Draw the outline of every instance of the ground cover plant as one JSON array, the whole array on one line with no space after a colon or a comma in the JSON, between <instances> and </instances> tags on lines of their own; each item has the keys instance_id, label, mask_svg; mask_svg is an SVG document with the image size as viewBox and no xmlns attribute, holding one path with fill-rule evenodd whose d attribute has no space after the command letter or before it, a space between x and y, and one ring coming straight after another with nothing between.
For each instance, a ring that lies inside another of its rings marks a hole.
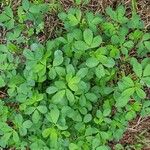
<instances>
[{"instance_id":1,"label":"ground cover plant","mask_svg":"<svg viewBox=\"0 0 150 150\"><path fill-rule=\"evenodd\" d=\"M5 6L0 15L0 26L7 31L5 40L0 46L0 90L1 94L0 105L0 148L5 149L5 148L40 150L111 150L110 143L119 141L122 137L128 126L129 122L139 116L144 117L150 115L150 99L146 92L150 86L150 60L149 56L150 48L150 33L145 30L143 22L134 9L131 18L125 17L126 10L123 5L119 5L115 10L110 7L107 7L104 15L87 11L82 11L78 6L65 11L59 12L58 17L62 23L63 29L58 30L58 35L55 39L51 39L40 43L37 37L44 29L44 15L50 10L51 6L41 1L32 3L27 0L23 0L21 6L18 7L15 17L11 6ZM120 150L124 148L119 144L116 144L113 149ZM77 0L75 4L79 5L81 2ZM134 51L135 55L131 55Z\"/></svg>"}]
</instances>

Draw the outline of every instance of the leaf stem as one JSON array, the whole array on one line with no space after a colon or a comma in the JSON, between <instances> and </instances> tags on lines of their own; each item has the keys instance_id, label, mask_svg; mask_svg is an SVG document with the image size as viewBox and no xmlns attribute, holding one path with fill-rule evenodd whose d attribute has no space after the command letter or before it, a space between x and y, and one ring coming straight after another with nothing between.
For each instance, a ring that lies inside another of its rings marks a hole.
<instances>
[{"instance_id":1,"label":"leaf stem","mask_svg":"<svg viewBox=\"0 0 150 150\"><path fill-rule=\"evenodd\" d=\"M137 13L137 1L136 0L132 0L132 15L138 14Z\"/></svg>"}]
</instances>

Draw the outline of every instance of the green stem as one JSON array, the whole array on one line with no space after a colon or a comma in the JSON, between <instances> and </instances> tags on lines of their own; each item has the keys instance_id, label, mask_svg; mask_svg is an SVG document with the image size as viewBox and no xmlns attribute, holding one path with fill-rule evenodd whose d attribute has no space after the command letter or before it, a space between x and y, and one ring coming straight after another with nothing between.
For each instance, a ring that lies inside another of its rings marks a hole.
<instances>
[{"instance_id":1,"label":"green stem","mask_svg":"<svg viewBox=\"0 0 150 150\"><path fill-rule=\"evenodd\" d=\"M132 0L132 15L138 14L137 13L137 4L136 0Z\"/></svg>"}]
</instances>

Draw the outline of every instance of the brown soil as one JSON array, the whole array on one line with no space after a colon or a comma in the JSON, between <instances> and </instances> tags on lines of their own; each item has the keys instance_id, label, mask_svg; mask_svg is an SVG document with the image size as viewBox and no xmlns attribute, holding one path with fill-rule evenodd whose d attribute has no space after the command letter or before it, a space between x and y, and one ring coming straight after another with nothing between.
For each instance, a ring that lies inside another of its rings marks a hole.
<instances>
[{"instance_id":1,"label":"brown soil","mask_svg":"<svg viewBox=\"0 0 150 150\"><path fill-rule=\"evenodd\" d=\"M126 146L127 145L132 145L136 143L138 143L143 145L143 149L141 150L150 150L150 117L145 118L137 117L136 119L131 122L130 123L128 128L123 137L120 141L121 144Z\"/></svg>"}]
</instances>

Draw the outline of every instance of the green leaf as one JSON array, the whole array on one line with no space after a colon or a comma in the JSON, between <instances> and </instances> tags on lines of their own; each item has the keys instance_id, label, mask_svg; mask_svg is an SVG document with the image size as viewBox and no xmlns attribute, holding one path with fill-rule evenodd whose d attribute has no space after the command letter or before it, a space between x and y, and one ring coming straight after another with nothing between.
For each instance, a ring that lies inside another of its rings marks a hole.
<instances>
[{"instance_id":1,"label":"green leaf","mask_svg":"<svg viewBox=\"0 0 150 150\"><path fill-rule=\"evenodd\" d=\"M150 53L150 41L146 41L144 42L145 46L149 51Z\"/></svg>"},{"instance_id":2,"label":"green leaf","mask_svg":"<svg viewBox=\"0 0 150 150\"><path fill-rule=\"evenodd\" d=\"M19 132L21 136L23 136L27 135L27 129L22 127L23 128L19 128Z\"/></svg>"},{"instance_id":3,"label":"green leaf","mask_svg":"<svg viewBox=\"0 0 150 150\"><path fill-rule=\"evenodd\" d=\"M137 63L134 67L133 69L136 75L140 78L141 78L143 70L142 69L142 65L138 63Z\"/></svg>"},{"instance_id":4,"label":"green leaf","mask_svg":"<svg viewBox=\"0 0 150 150\"><path fill-rule=\"evenodd\" d=\"M42 131L42 135L45 139L46 138L50 135L50 130L51 132L50 128L46 128L48 129L44 129L43 133Z\"/></svg>"},{"instance_id":5,"label":"green leaf","mask_svg":"<svg viewBox=\"0 0 150 150\"><path fill-rule=\"evenodd\" d=\"M124 16L126 11L124 6L123 5L119 5L121 6L118 6L117 10L118 18L121 17L123 17Z\"/></svg>"},{"instance_id":6,"label":"green leaf","mask_svg":"<svg viewBox=\"0 0 150 150\"><path fill-rule=\"evenodd\" d=\"M72 143L70 143L69 146L69 150L78 150L78 146L76 144Z\"/></svg>"},{"instance_id":7,"label":"green leaf","mask_svg":"<svg viewBox=\"0 0 150 150\"><path fill-rule=\"evenodd\" d=\"M70 14L68 14L68 16L69 22L71 26L76 26L79 22L79 21L74 15Z\"/></svg>"},{"instance_id":8,"label":"green leaf","mask_svg":"<svg viewBox=\"0 0 150 150\"><path fill-rule=\"evenodd\" d=\"M23 123L23 127L28 129L29 127L30 129L33 123L29 120L28 120Z\"/></svg>"},{"instance_id":9,"label":"green leaf","mask_svg":"<svg viewBox=\"0 0 150 150\"><path fill-rule=\"evenodd\" d=\"M84 117L83 121L86 123L90 122L92 119L92 115L90 114L86 114Z\"/></svg>"},{"instance_id":10,"label":"green leaf","mask_svg":"<svg viewBox=\"0 0 150 150\"><path fill-rule=\"evenodd\" d=\"M95 149L97 150L109 150L111 149L107 146L100 146Z\"/></svg>"},{"instance_id":11,"label":"green leaf","mask_svg":"<svg viewBox=\"0 0 150 150\"><path fill-rule=\"evenodd\" d=\"M143 80L142 81L149 87L150 87L150 77L145 77L141 79Z\"/></svg>"},{"instance_id":12,"label":"green leaf","mask_svg":"<svg viewBox=\"0 0 150 150\"><path fill-rule=\"evenodd\" d=\"M106 14L109 15L110 18L114 20L117 20L117 16L115 11L113 11L113 10L110 6L106 8Z\"/></svg>"},{"instance_id":13,"label":"green leaf","mask_svg":"<svg viewBox=\"0 0 150 150\"><path fill-rule=\"evenodd\" d=\"M85 42L81 41L77 41L74 43L74 47L78 50L80 50L84 51L88 49L89 49L89 47Z\"/></svg>"},{"instance_id":14,"label":"green leaf","mask_svg":"<svg viewBox=\"0 0 150 150\"><path fill-rule=\"evenodd\" d=\"M60 80L56 81L55 82L55 86L59 89L66 89L66 85L64 84L67 84L63 81L58 81Z\"/></svg>"},{"instance_id":15,"label":"green leaf","mask_svg":"<svg viewBox=\"0 0 150 150\"><path fill-rule=\"evenodd\" d=\"M133 66L133 70L138 77L141 78L143 70L142 71L142 66L139 62L138 64L137 60L134 58L131 59L131 63Z\"/></svg>"},{"instance_id":16,"label":"green leaf","mask_svg":"<svg viewBox=\"0 0 150 150\"><path fill-rule=\"evenodd\" d=\"M25 114L31 115L35 110L37 108L33 107L29 107L25 110Z\"/></svg>"},{"instance_id":17,"label":"green leaf","mask_svg":"<svg viewBox=\"0 0 150 150\"><path fill-rule=\"evenodd\" d=\"M9 18L6 14L2 13L0 15L0 22L5 22L10 20L10 16Z\"/></svg>"},{"instance_id":18,"label":"green leaf","mask_svg":"<svg viewBox=\"0 0 150 150\"><path fill-rule=\"evenodd\" d=\"M48 110L46 106L42 105L38 106L37 108L39 111L40 112L43 114L47 113Z\"/></svg>"},{"instance_id":19,"label":"green leaf","mask_svg":"<svg viewBox=\"0 0 150 150\"><path fill-rule=\"evenodd\" d=\"M87 44L90 46L93 40L93 33L90 29L86 29L83 33L84 40L86 43Z\"/></svg>"},{"instance_id":20,"label":"green leaf","mask_svg":"<svg viewBox=\"0 0 150 150\"><path fill-rule=\"evenodd\" d=\"M95 73L98 79L99 77L99 79L105 76L105 70L103 66L104 65L99 65L97 68L96 66Z\"/></svg>"},{"instance_id":21,"label":"green leaf","mask_svg":"<svg viewBox=\"0 0 150 150\"><path fill-rule=\"evenodd\" d=\"M53 103L57 104L61 102L62 101L65 94L65 90L60 90L62 91L58 91L52 98Z\"/></svg>"},{"instance_id":22,"label":"green leaf","mask_svg":"<svg viewBox=\"0 0 150 150\"><path fill-rule=\"evenodd\" d=\"M57 108L55 108L50 111L50 116L52 120L52 122L56 124L59 118L60 112Z\"/></svg>"},{"instance_id":23,"label":"green leaf","mask_svg":"<svg viewBox=\"0 0 150 150\"><path fill-rule=\"evenodd\" d=\"M14 142L17 142L15 143L19 142L19 136L17 132L15 131L13 131L13 138Z\"/></svg>"},{"instance_id":24,"label":"green leaf","mask_svg":"<svg viewBox=\"0 0 150 150\"><path fill-rule=\"evenodd\" d=\"M40 115L38 111L36 109L32 115L32 120L34 124L35 122L35 124L39 122L40 119Z\"/></svg>"},{"instance_id":25,"label":"green leaf","mask_svg":"<svg viewBox=\"0 0 150 150\"><path fill-rule=\"evenodd\" d=\"M23 54L26 58L26 59L30 60L34 60L35 59L34 56L33 52L31 50L27 49L26 48L23 52Z\"/></svg>"},{"instance_id":26,"label":"green leaf","mask_svg":"<svg viewBox=\"0 0 150 150\"><path fill-rule=\"evenodd\" d=\"M54 57L53 66L58 66L62 64L63 62L63 55L62 51L58 50L56 52L55 50Z\"/></svg>"},{"instance_id":27,"label":"green leaf","mask_svg":"<svg viewBox=\"0 0 150 150\"><path fill-rule=\"evenodd\" d=\"M2 77L1 75L0 78L0 87L4 87L6 84L3 78Z\"/></svg>"},{"instance_id":28,"label":"green leaf","mask_svg":"<svg viewBox=\"0 0 150 150\"><path fill-rule=\"evenodd\" d=\"M54 66L53 68L50 68L49 75L50 79L55 79L57 74L56 73Z\"/></svg>"},{"instance_id":29,"label":"green leaf","mask_svg":"<svg viewBox=\"0 0 150 150\"><path fill-rule=\"evenodd\" d=\"M75 102L75 98L72 92L68 89L66 89L66 95L70 105L73 106Z\"/></svg>"},{"instance_id":30,"label":"green leaf","mask_svg":"<svg viewBox=\"0 0 150 150\"><path fill-rule=\"evenodd\" d=\"M56 149L57 149L57 142L58 138L57 131L56 129L52 128L50 134L50 145Z\"/></svg>"},{"instance_id":31,"label":"green leaf","mask_svg":"<svg viewBox=\"0 0 150 150\"><path fill-rule=\"evenodd\" d=\"M65 68L61 67L55 67L55 69L56 73L60 76L65 76L66 75L66 71Z\"/></svg>"},{"instance_id":32,"label":"green leaf","mask_svg":"<svg viewBox=\"0 0 150 150\"><path fill-rule=\"evenodd\" d=\"M134 86L133 88L129 88L123 91L119 98L117 99L116 104L117 107L123 107L127 105L128 101L129 101L131 96L134 94L135 90Z\"/></svg>"},{"instance_id":33,"label":"green leaf","mask_svg":"<svg viewBox=\"0 0 150 150\"><path fill-rule=\"evenodd\" d=\"M134 118L136 115L137 114L133 111L129 111L126 115L125 118L129 121L133 119L134 119Z\"/></svg>"},{"instance_id":34,"label":"green leaf","mask_svg":"<svg viewBox=\"0 0 150 150\"><path fill-rule=\"evenodd\" d=\"M103 112L103 116L105 116L105 117L110 115L111 111L111 109L109 108L105 108Z\"/></svg>"},{"instance_id":35,"label":"green leaf","mask_svg":"<svg viewBox=\"0 0 150 150\"><path fill-rule=\"evenodd\" d=\"M39 14L40 12L40 5L32 5L29 9L30 12L34 14Z\"/></svg>"},{"instance_id":36,"label":"green leaf","mask_svg":"<svg viewBox=\"0 0 150 150\"><path fill-rule=\"evenodd\" d=\"M18 114L15 116L15 121L20 127L22 125L23 119L22 115Z\"/></svg>"},{"instance_id":37,"label":"green leaf","mask_svg":"<svg viewBox=\"0 0 150 150\"><path fill-rule=\"evenodd\" d=\"M73 91L77 91L78 89L78 83L80 82L80 78L77 76L76 76L72 78L68 81L68 84L69 88Z\"/></svg>"},{"instance_id":38,"label":"green leaf","mask_svg":"<svg viewBox=\"0 0 150 150\"><path fill-rule=\"evenodd\" d=\"M144 77L149 76L150 76L150 64L148 64L145 68L143 74Z\"/></svg>"},{"instance_id":39,"label":"green leaf","mask_svg":"<svg viewBox=\"0 0 150 150\"><path fill-rule=\"evenodd\" d=\"M142 99L146 98L146 94L142 89L138 88L136 88L136 92L138 96Z\"/></svg>"},{"instance_id":40,"label":"green leaf","mask_svg":"<svg viewBox=\"0 0 150 150\"><path fill-rule=\"evenodd\" d=\"M88 68L82 68L77 72L76 76L81 77L79 78L83 78L87 75L88 71Z\"/></svg>"},{"instance_id":41,"label":"green leaf","mask_svg":"<svg viewBox=\"0 0 150 150\"><path fill-rule=\"evenodd\" d=\"M122 96L118 98L116 102L116 107L125 107L129 101L131 99L127 96Z\"/></svg>"},{"instance_id":42,"label":"green leaf","mask_svg":"<svg viewBox=\"0 0 150 150\"><path fill-rule=\"evenodd\" d=\"M132 79L128 76L129 77L123 77L123 79L122 79L124 83L127 87L133 87L134 85L134 83Z\"/></svg>"},{"instance_id":43,"label":"green leaf","mask_svg":"<svg viewBox=\"0 0 150 150\"><path fill-rule=\"evenodd\" d=\"M124 43L123 46L130 49L134 47L134 43L132 41L128 41Z\"/></svg>"},{"instance_id":44,"label":"green leaf","mask_svg":"<svg viewBox=\"0 0 150 150\"><path fill-rule=\"evenodd\" d=\"M106 56L106 60L103 62L102 60L101 63L108 68L110 68L114 67L115 63L114 59L109 57L108 59ZM105 56L104 55L104 57L105 57Z\"/></svg>"},{"instance_id":45,"label":"green leaf","mask_svg":"<svg viewBox=\"0 0 150 150\"><path fill-rule=\"evenodd\" d=\"M13 133L6 133L1 137L0 141L0 145L5 148L8 142L8 141L10 138L12 134Z\"/></svg>"},{"instance_id":46,"label":"green leaf","mask_svg":"<svg viewBox=\"0 0 150 150\"><path fill-rule=\"evenodd\" d=\"M80 5L81 4L81 0L74 0L77 5Z\"/></svg>"},{"instance_id":47,"label":"green leaf","mask_svg":"<svg viewBox=\"0 0 150 150\"><path fill-rule=\"evenodd\" d=\"M135 88L129 88L125 90L124 90L121 95L121 96L125 97L123 96L128 96L129 97L133 95L135 91Z\"/></svg>"},{"instance_id":48,"label":"green leaf","mask_svg":"<svg viewBox=\"0 0 150 150\"><path fill-rule=\"evenodd\" d=\"M102 40L101 36L98 36L94 37L94 38L92 42L91 47L91 48L95 48L99 46L100 46L101 42L102 44Z\"/></svg>"},{"instance_id":49,"label":"green leaf","mask_svg":"<svg viewBox=\"0 0 150 150\"><path fill-rule=\"evenodd\" d=\"M89 57L86 61L86 65L90 68L96 67L97 66L99 62L96 58L92 57L90 59Z\"/></svg>"},{"instance_id":50,"label":"green leaf","mask_svg":"<svg viewBox=\"0 0 150 150\"><path fill-rule=\"evenodd\" d=\"M27 0L22 0L22 5L23 9L27 11L29 9L30 5L29 1Z\"/></svg>"},{"instance_id":51,"label":"green leaf","mask_svg":"<svg viewBox=\"0 0 150 150\"><path fill-rule=\"evenodd\" d=\"M54 86L51 86L46 89L46 93L51 94L53 94L57 92L58 90L58 88Z\"/></svg>"},{"instance_id":52,"label":"green leaf","mask_svg":"<svg viewBox=\"0 0 150 150\"><path fill-rule=\"evenodd\" d=\"M89 92L85 94L86 98L92 102L96 102L98 98L95 93L90 92L92 93Z\"/></svg>"},{"instance_id":53,"label":"green leaf","mask_svg":"<svg viewBox=\"0 0 150 150\"><path fill-rule=\"evenodd\" d=\"M70 64L66 66L67 74L75 75L75 69L73 65Z\"/></svg>"},{"instance_id":54,"label":"green leaf","mask_svg":"<svg viewBox=\"0 0 150 150\"><path fill-rule=\"evenodd\" d=\"M5 7L5 12L7 15L8 16L12 18L13 18L13 12L11 7L9 6L7 7Z\"/></svg>"}]
</instances>

